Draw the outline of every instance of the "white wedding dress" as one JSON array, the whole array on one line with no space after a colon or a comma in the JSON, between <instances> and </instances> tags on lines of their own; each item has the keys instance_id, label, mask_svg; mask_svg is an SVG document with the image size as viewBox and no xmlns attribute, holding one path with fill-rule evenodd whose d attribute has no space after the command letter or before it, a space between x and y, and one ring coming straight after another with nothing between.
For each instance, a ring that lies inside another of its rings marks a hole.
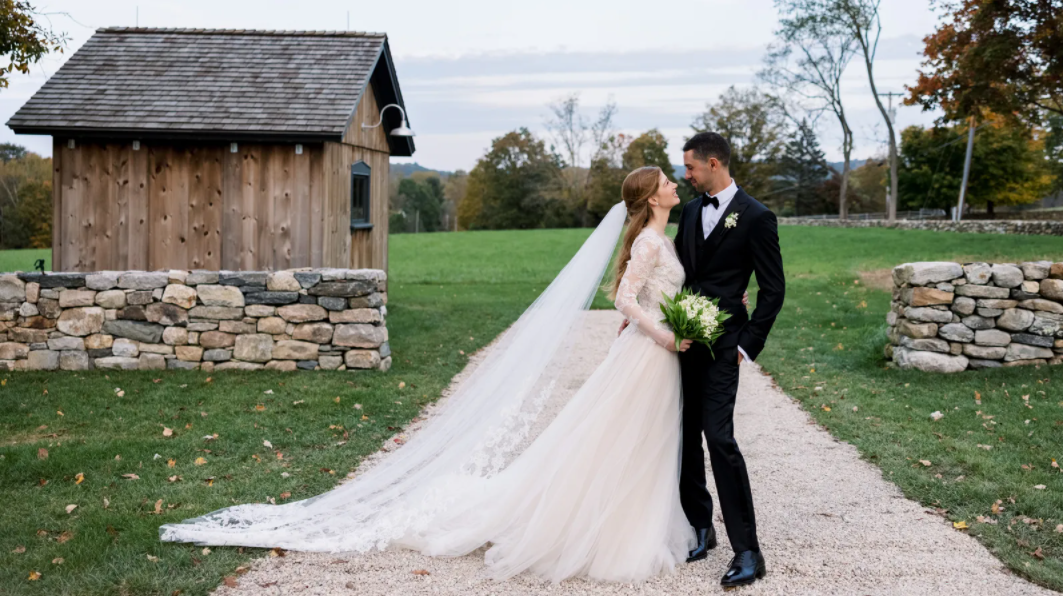
<instances>
[{"instance_id":1,"label":"white wedding dress","mask_svg":"<svg viewBox=\"0 0 1063 596\"><path fill-rule=\"evenodd\" d=\"M592 274L589 292L592 297L624 219L620 203L545 293L493 350L502 356L486 360L422 431L360 478L306 501L277 506L259 504L239 505L159 529L163 540L215 545L239 545L340 552L404 546L432 556L461 556L489 544L484 560L491 576L501 580L526 571L555 582L574 576L621 582L640 581L671 569L686 557L695 537L680 505L678 485L681 417L680 370L677 355L661 346L672 338L659 309L663 294L674 295L683 285L684 272L670 241L653 230L644 229L634 243L630 263L619 287L616 305L633 323L616 339L602 363L533 441L525 441L553 384L547 365L566 338L544 338L544 328L563 334L575 327L567 306L551 303L579 285L578 294L587 293L586 275ZM510 399L511 392L527 396L500 409L488 403ZM543 345L552 349L528 369ZM589 303L589 297L581 295L576 314ZM481 394L492 387L500 391L493 396ZM483 415L493 420L469 420Z\"/></svg>"}]
</instances>

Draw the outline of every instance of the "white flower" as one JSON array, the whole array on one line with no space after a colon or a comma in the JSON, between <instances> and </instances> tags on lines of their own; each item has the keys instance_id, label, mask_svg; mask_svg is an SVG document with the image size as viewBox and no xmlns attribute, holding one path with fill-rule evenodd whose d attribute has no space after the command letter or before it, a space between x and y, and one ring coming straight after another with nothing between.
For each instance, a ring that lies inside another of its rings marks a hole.
<instances>
[{"instance_id":1,"label":"white flower","mask_svg":"<svg viewBox=\"0 0 1063 596\"><path fill-rule=\"evenodd\" d=\"M732 213L725 219L725 228L732 228L736 227L738 219L738 213Z\"/></svg>"}]
</instances>

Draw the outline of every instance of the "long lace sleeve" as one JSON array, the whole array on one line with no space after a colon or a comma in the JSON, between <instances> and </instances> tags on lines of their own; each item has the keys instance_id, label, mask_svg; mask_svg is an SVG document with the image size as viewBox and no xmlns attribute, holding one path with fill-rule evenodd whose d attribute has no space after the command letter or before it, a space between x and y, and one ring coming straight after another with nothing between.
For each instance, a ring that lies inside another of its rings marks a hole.
<instances>
[{"instance_id":1,"label":"long lace sleeve","mask_svg":"<svg viewBox=\"0 0 1063 596\"><path fill-rule=\"evenodd\" d=\"M666 347L674 343L674 334L657 323L657 319L643 309L637 300L638 295L654 271L661 248L660 243L647 236L641 236L635 240L631 250L631 257L617 290L615 305L617 309L627 317L631 324L637 325L642 332L659 344Z\"/></svg>"}]
</instances>

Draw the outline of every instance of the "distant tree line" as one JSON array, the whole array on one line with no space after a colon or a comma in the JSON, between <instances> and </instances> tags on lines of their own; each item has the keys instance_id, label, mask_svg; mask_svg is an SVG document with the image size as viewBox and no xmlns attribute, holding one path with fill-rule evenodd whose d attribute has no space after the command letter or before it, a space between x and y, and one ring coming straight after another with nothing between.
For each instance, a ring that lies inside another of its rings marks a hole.
<instances>
[{"instance_id":1,"label":"distant tree line","mask_svg":"<svg viewBox=\"0 0 1063 596\"><path fill-rule=\"evenodd\" d=\"M29 248L47 248L51 246L52 219L52 160L28 151L23 147L12 144L0 144L0 248L8 249Z\"/></svg>"}]
</instances>

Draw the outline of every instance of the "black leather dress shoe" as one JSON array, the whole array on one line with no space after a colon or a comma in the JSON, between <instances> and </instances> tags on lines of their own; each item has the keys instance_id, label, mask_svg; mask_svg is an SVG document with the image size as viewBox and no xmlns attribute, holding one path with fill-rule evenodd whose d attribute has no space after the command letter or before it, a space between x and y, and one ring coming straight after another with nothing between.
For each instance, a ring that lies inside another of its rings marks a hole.
<instances>
[{"instance_id":1,"label":"black leather dress shoe","mask_svg":"<svg viewBox=\"0 0 1063 596\"><path fill-rule=\"evenodd\" d=\"M725 587L731 587L751 584L757 579L763 578L766 574L765 557L759 552L747 550L736 554L730 563L730 567L721 580L721 584Z\"/></svg>"},{"instance_id":2,"label":"black leather dress shoe","mask_svg":"<svg viewBox=\"0 0 1063 596\"><path fill-rule=\"evenodd\" d=\"M706 529L699 529L695 530L697 539L697 544L695 548L689 552L687 563L705 559L709 550L714 549L717 545L717 538L713 526Z\"/></svg>"}]
</instances>

